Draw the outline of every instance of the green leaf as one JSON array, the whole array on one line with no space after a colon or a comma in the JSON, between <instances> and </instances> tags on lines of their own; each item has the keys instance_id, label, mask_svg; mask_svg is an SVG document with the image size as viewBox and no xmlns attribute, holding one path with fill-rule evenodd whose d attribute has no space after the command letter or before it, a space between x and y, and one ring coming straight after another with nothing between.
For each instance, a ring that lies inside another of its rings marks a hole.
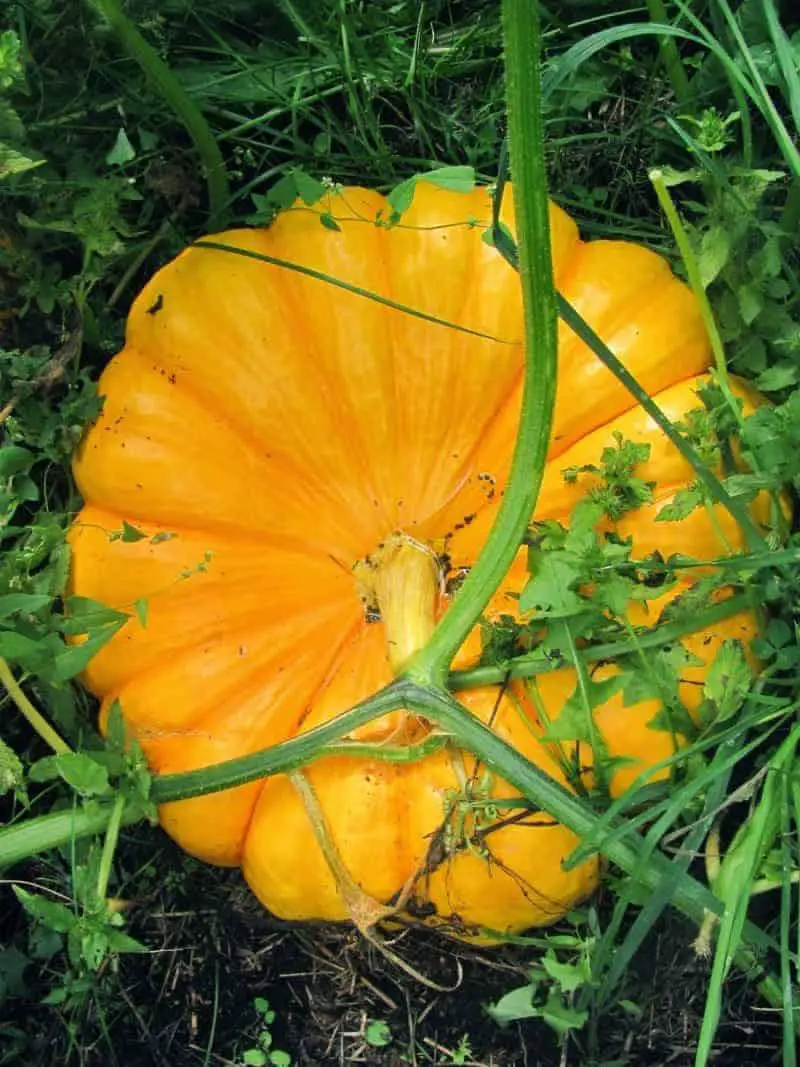
<instances>
[{"instance_id":1,"label":"green leaf","mask_svg":"<svg viewBox=\"0 0 800 1067\"><path fill-rule=\"evenodd\" d=\"M123 127L119 128L114 145L105 157L106 163L119 166L129 162L136 158L136 152L128 137L127 133Z\"/></svg>"},{"instance_id":2,"label":"green leaf","mask_svg":"<svg viewBox=\"0 0 800 1067\"><path fill-rule=\"evenodd\" d=\"M12 887L19 901L27 913L34 919L42 923L50 929L59 933L67 933L72 930L79 921L77 914L64 904L39 895L35 895L16 885Z\"/></svg>"},{"instance_id":3,"label":"green leaf","mask_svg":"<svg viewBox=\"0 0 800 1067\"><path fill-rule=\"evenodd\" d=\"M687 487L677 490L672 500L660 508L656 516L656 522L675 522L684 520L698 507L703 504L705 498L704 489L695 483Z\"/></svg>"},{"instance_id":4,"label":"green leaf","mask_svg":"<svg viewBox=\"0 0 800 1067\"><path fill-rule=\"evenodd\" d=\"M714 226L703 232L698 253L698 264L702 285L707 288L719 275L727 264L731 251L730 237L727 228L723 226Z\"/></svg>"},{"instance_id":5,"label":"green leaf","mask_svg":"<svg viewBox=\"0 0 800 1067\"><path fill-rule=\"evenodd\" d=\"M17 753L0 737L0 798L13 790L17 790L24 784L24 769Z\"/></svg>"},{"instance_id":6,"label":"green leaf","mask_svg":"<svg viewBox=\"0 0 800 1067\"><path fill-rule=\"evenodd\" d=\"M574 564L556 553L540 552L532 555L533 573L520 595L520 608L525 612L535 612L540 615L556 618L563 618L571 616L583 610L586 606L583 598L572 590L571 586L581 578Z\"/></svg>"},{"instance_id":7,"label":"green leaf","mask_svg":"<svg viewBox=\"0 0 800 1067\"><path fill-rule=\"evenodd\" d=\"M552 952L548 952L542 959L542 966L549 976L556 982L563 993L571 993L585 986L592 976L586 958L577 964L561 963Z\"/></svg>"},{"instance_id":8,"label":"green leaf","mask_svg":"<svg viewBox=\"0 0 800 1067\"><path fill-rule=\"evenodd\" d=\"M544 1021L562 1037L571 1031L582 1029L588 1019L588 1011L575 1009L566 1004L556 992L552 991L540 1013Z\"/></svg>"},{"instance_id":9,"label":"green leaf","mask_svg":"<svg viewBox=\"0 0 800 1067\"><path fill-rule=\"evenodd\" d=\"M0 478L7 478L30 469L36 458L34 454L21 446L13 445L6 445L0 449Z\"/></svg>"},{"instance_id":10,"label":"green leaf","mask_svg":"<svg viewBox=\"0 0 800 1067\"><path fill-rule=\"evenodd\" d=\"M132 953L149 952L148 947L139 941L125 933L119 930L107 929L106 934L107 946L109 950L119 953Z\"/></svg>"},{"instance_id":11,"label":"green leaf","mask_svg":"<svg viewBox=\"0 0 800 1067\"><path fill-rule=\"evenodd\" d=\"M378 1048L388 1046L392 1041L392 1037L390 1028L385 1022L378 1020L370 1020L365 1027L364 1036L365 1042L372 1047Z\"/></svg>"},{"instance_id":12,"label":"green leaf","mask_svg":"<svg viewBox=\"0 0 800 1067\"><path fill-rule=\"evenodd\" d=\"M147 535L123 519L122 528L119 538L123 543L134 543L145 539ZM112 540L117 538L112 535Z\"/></svg>"},{"instance_id":13,"label":"green leaf","mask_svg":"<svg viewBox=\"0 0 800 1067\"><path fill-rule=\"evenodd\" d=\"M0 654L3 658L15 661L30 659L38 659L41 655L41 646L39 641L13 631L0 631Z\"/></svg>"},{"instance_id":14,"label":"green leaf","mask_svg":"<svg viewBox=\"0 0 800 1067\"><path fill-rule=\"evenodd\" d=\"M415 180L412 178L401 183L390 191L387 196L387 200L393 212L396 216L400 216L409 209L413 201L415 189Z\"/></svg>"},{"instance_id":15,"label":"green leaf","mask_svg":"<svg viewBox=\"0 0 800 1067\"><path fill-rule=\"evenodd\" d=\"M20 996L26 994L26 985L24 979L24 973L26 969L32 962L30 958L15 947L11 946L0 950L0 1006L10 996Z\"/></svg>"},{"instance_id":16,"label":"green leaf","mask_svg":"<svg viewBox=\"0 0 800 1067\"><path fill-rule=\"evenodd\" d=\"M267 1054L259 1049L254 1048L246 1050L243 1054L243 1063L249 1067L264 1067L268 1063Z\"/></svg>"},{"instance_id":17,"label":"green leaf","mask_svg":"<svg viewBox=\"0 0 800 1067\"><path fill-rule=\"evenodd\" d=\"M722 723L729 719L742 705L750 690L752 683L751 670L745 658L741 642L729 639L721 645L707 674L703 689L704 698L712 707L701 707L699 713L704 723L711 721Z\"/></svg>"},{"instance_id":18,"label":"green leaf","mask_svg":"<svg viewBox=\"0 0 800 1067\"><path fill-rule=\"evenodd\" d=\"M8 617L17 613L34 614L50 604L53 598L45 594L21 594L0 595L0 619Z\"/></svg>"},{"instance_id":19,"label":"green leaf","mask_svg":"<svg viewBox=\"0 0 800 1067\"><path fill-rule=\"evenodd\" d=\"M330 212L321 212L319 216L320 221L324 228L336 232L340 232L341 228Z\"/></svg>"},{"instance_id":20,"label":"green leaf","mask_svg":"<svg viewBox=\"0 0 800 1067\"><path fill-rule=\"evenodd\" d=\"M759 376L756 381L757 388L762 391L775 392L790 388L800 382L800 366L786 362L777 364L764 370Z\"/></svg>"},{"instance_id":21,"label":"green leaf","mask_svg":"<svg viewBox=\"0 0 800 1067\"><path fill-rule=\"evenodd\" d=\"M529 984L513 990L503 996L494 1004L487 1006L487 1013L501 1026L517 1021L541 1016L541 1009L532 1004L536 986Z\"/></svg>"},{"instance_id":22,"label":"green leaf","mask_svg":"<svg viewBox=\"0 0 800 1067\"><path fill-rule=\"evenodd\" d=\"M46 757L38 761L30 768L29 779L34 782L44 782L60 777L81 795L88 797L108 794L111 790L107 770L85 753L76 753L70 752Z\"/></svg>"},{"instance_id":23,"label":"green leaf","mask_svg":"<svg viewBox=\"0 0 800 1067\"><path fill-rule=\"evenodd\" d=\"M311 206L319 202L325 195L327 191L326 185L322 182L312 177L301 170L295 170L292 175L294 182L296 193L303 201L307 206Z\"/></svg>"},{"instance_id":24,"label":"green leaf","mask_svg":"<svg viewBox=\"0 0 800 1067\"><path fill-rule=\"evenodd\" d=\"M590 711L609 700L625 686L627 676L624 672L598 682L591 678L587 678L586 691L578 684L557 715L553 717L542 736L544 741L579 741L593 746L599 738L590 718ZM586 708L585 699L589 701L589 709Z\"/></svg>"},{"instance_id":25,"label":"green leaf","mask_svg":"<svg viewBox=\"0 0 800 1067\"><path fill-rule=\"evenodd\" d=\"M143 629L147 626L149 610L149 601L145 598L139 598L134 603L134 608L138 619Z\"/></svg>"},{"instance_id":26,"label":"green leaf","mask_svg":"<svg viewBox=\"0 0 800 1067\"><path fill-rule=\"evenodd\" d=\"M417 176L416 181L423 181L453 192L466 193L472 192L475 187L475 168L465 165L454 165L439 168Z\"/></svg>"},{"instance_id":27,"label":"green leaf","mask_svg":"<svg viewBox=\"0 0 800 1067\"><path fill-rule=\"evenodd\" d=\"M100 628L124 623L130 617L126 613L110 608L103 604L92 599L76 595L71 595L64 601L68 618L61 628L63 632L72 635L83 634L92 629Z\"/></svg>"}]
</instances>

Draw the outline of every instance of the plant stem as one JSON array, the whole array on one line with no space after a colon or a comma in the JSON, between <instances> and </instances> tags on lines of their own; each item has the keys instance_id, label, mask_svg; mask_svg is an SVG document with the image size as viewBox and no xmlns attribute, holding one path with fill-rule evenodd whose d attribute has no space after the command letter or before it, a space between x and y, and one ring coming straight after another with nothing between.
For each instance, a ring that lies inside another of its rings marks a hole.
<instances>
[{"instance_id":1,"label":"plant stem","mask_svg":"<svg viewBox=\"0 0 800 1067\"><path fill-rule=\"evenodd\" d=\"M0 657L0 681L11 699L35 731L56 754L68 753L72 751L70 747L60 736L28 698L15 678L6 660Z\"/></svg>"},{"instance_id":2,"label":"plant stem","mask_svg":"<svg viewBox=\"0 0 800 1067\"><path fill-rule=\"evenodd\" d=\"M670 194L662 170L654 169L649 172L649 177L671 229L681 255L690 286L696 298L714 356L717 376L729 408L741 427L744 421L739 407L731 393L726 358L722 341L703 282L697 257Z\"/></svg>"},{"instance_id":3,"label":"plant stem","mask_svg":"<svg viewBox=\"0 0 800 1067\"><path fill-rule=\"evenodd\" d=\"M10 866L33 855L60 847L72 840L101 833L108 827L114 806L110 804L93 804L77 810L65 810L25 820L0 830L0 869ZM131 825L142 820L141 807L134 806L122 810L120 817L121 826Z\"/></svg>"},{"instance_id":4,"label":"plant stem","mask_svg":"<svg viewBox=\"0 0 800 1067\"><path fill-rule=\"evenodd\" d=\"M590 807L514 749L440 688L421 687L401 677L350 711L300 737L246 757L194 771L155 778L150 796L158 803L206 794L259 778L296 769L325 754L321 746L341 739L354 729L401 706L428 719L537 806L584 840L594 837L599 817ZM720 915L723 907L710 891L685 873L676 874L673 864L659 852L641 861L642 844L637 834L607 821L606 832L596 844L597 850L644 886L655 891L665 877L675 881L672 904L700 925L707 911ZM101 831L114 817L114 806L97 807L86 812L60 813L0 831L0 866L77 837ZM752 948L765 949L772 942L757 926L747 922L743 932L746 943L736 952L737 963L752 966ZM120 824L137 821L141 811L123 808L119 816ZM774 982L766 981L762 988L769 995L776 989Z\"/></svg>"},{"instance_id":5,"label":"plant stem","mask_svg":"<svg viewBox=\"0 0 800 1067\"><path fill-rule=\"evenodd\" d=\"M99 867L97 883L97 896L99 901L105 901L113 860L119 837L126 800L124 795L120 790L115 797L107 827Z\"/></svg>"},{"instance_id":6,"label":"plant stem","mask_svg":"<svg viewBox=\"0 0 800 1067\"><path fill-rule=\"evenodd\" d=\"M127 52L138 64L153 86L182 123L193 142L205 171L209 204L209 230L215 230L223 224L230 198L228 179L224 159L211 129L201 111L166 64L123 12L118 0L90 0L91 5L103 16Z\"/></svg>"},{"instance_id":7,"label":"plant stem","mask_svg":"<svg viewBox=\"0 0 800 1067\"><path fill-rule=\"evenodd\" d=\"M673 642L686 635L711 626L744 610L752 609L752 602L747 595L739 595L714 605L690 618L671 623L660 624L649 631L636 635L636 640L623 640L611 641L578 650L577 656L586 664L609 660L615 660L643 649L656 648ZM559 668L560 664L535 651L495 665L481 666L450 672L448 686L452 691L488 685L501 684L511 679L531 677Z\"/></svg>"},{"instance_id":8,"label":"plant stem","mask_svg":"<svg viewBox=\"0 0 800 1067\"><path fill-rule=\"evenodd\" d=\"M659 42L659 48L677 104L685 111L692 111L693 99L689 81L678 51L674 38L663 36ZM660 0L648 0L647 7L652 22L663 24L669 24L669 18L664 3Z\"/></svg>"},{"instance_id":9,"label":"plant stem","mask_svg":"<svg viewBox=\"0 0 800 1067\"><path fill-rule=\"evenodd\" d=\"M542 478L549 444L557 376L557 319L551 257L540 77L541 36L537 6L528 0L504 0L502 6L506 65L508 133L516 215L525 334L524 386L518 433L508 481L498 515L480 555L432 637L407 668L406 675L418 683L444 686L451 660L475 624L514 559L534 509Z\"/></svg>"}]
</instances>

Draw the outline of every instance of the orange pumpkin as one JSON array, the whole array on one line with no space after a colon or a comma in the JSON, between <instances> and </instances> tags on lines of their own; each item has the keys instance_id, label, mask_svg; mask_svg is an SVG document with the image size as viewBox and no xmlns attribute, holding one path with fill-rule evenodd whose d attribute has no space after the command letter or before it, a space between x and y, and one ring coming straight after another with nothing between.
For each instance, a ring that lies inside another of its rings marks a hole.
<instances>
[{"instance_id":1,"label":"orange pumpkin","mask_svg":"<svg viewBox=\"0 0 800 1067\"><path fill-rule=\"evenodd\" d=\"M86 503L72 530L72 592L124 610L146 597L147 623L134 616L90 664L84 679L106 709L116 700L156 773L165 774L211 765L282 741L332 718L384 685L425 639L448 602L441 559L457 570L474 561L496 512L509 467L520 407L522 314L519 277L480 237L492 214L486 189L460 195L420 182L412 205L396 228L372 224L389 209L376 192L353 188L330 193L322 205L337 227L321 226L317 211L297 205L267 229L234 230L215 239L230 246L287 260L470 330L471 334L421 319L295 271L215 249L189 247L149 282L131 309L125 346L101 376L104 411L79 448L74 471ZM387 903L410 889L410 910L451 931L517 931L558 918L598 884L596 860L566 873L560 863L578 841L543 812L501 826L507 810L492 804L515 791L475 766L474 758L448 746L409 764L348 755L323 759L304 771L342 868L366 896ZM696 386L710 365L709 346L694 299L660 256L618 240L583 243L571 218L551 207L553 262L557 286L674 420L697 407ZM163 806L161 824L189 852L212 863L241 866L252 889L275 915L293 919L347 919L353 904L318 842L306 804L286 776ZM652 446L641 476L656 483L655 502L621 519L619 532L634 535L636 550L713 557L724 551L704 510L679 523L655 524L655 513L693 474L686 462L585 345L562 324L555 430L537 516L565 519L590 476L566 486L561 469L597 460L615 430ZM519 682L502 694L492 686L459 694L464 705L554 778L564 780L553 744L544 743L530 688ZM673 750L673 735L647 727L659 707L654 699L626 708L619 694L595 713L609 751L632 759L614 776L615 791ZM400 710L357 732L358 740L396 745L423 739L431 727ZM706 665L726 637L750 638L754 621L741 614L686 642ZM575 686L574 672L560 669L534 683L551 719ZM490 611L510 611L527 573L522 552ZM681 692L691 708L705 667L687 668ZM742 547L740 532L719 509L715 517L732 550ZM133 543L108 537L126 520L148 536ZM462 648L456 667L476 660L477 633ZM514 231L511 196L505 197L503 221Z\"/></svg>"}]
</instances>

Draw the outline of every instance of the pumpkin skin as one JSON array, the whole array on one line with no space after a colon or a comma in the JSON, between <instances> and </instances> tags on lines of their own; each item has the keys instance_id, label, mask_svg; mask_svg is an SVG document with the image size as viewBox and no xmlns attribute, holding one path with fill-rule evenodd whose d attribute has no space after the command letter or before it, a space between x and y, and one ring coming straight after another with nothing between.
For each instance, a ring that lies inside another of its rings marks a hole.
<instances>
[{"instance_id":1,"label":"pumpkin skin","mask_svg":"<svg viewBox=\"0 0 800 1067\"><path fill-rule=\"evenodd\" d=\"M486 190L460 195L421 182L400 227L372 225L389 207L376 192L350 188L328 195L321 207L337 220L338 232L321 226L317 213L300 205L282 214L270 228L226 232L214 240L296 263L495 339L480 337L422 320L307 276L238 255L195 246L183 252L148 283L130 310L125 345L100 378L105 408L78 450L74 473L86 503L72 531L71 592L129 612L141 597L149 603L146 626L134 615L88 665L84 682L102 701L103 716L116 699L155 772L166 774L202 767L258 750L324 723L387 683L393 675L384 623L367 619L353 570L398 531L465 568L475 560L495 515L509 467L520 407L522 312L518 277L480 237L492 214ZM579 842L543 813L491 832L484 848L458 847L432 861L449 801L476 772L484 800L515 795L505 783L482 775L471 756L447 748L410 764L338 755L305 769L343 867L366 896L389 903L410 883L415 915L463 937L487 929L508 934L553 921L598 885L596 860L566 873L560 864ZM558 287L674 420L700 405L695 392L711 361L709 346L693 296L654 252L620 241L582 242L572 219L551 207L554 276ZM352 910L319 846L307 811L289 779L280 776L216 794L162 806L161 824L188 852L211 863L242 866L246 880L270 912L287 919L347 920ZM726 551L702 508L684 522L655 524L655 512L694 476L685 461L587 347L561 323L558 393L552 446L536 517L566 519L590 476L566 486L559 472L568 465L596 461L617 430L652 447L641 476L656 482L656 503L625 516L616 526L642 556L655 548L709 559ZM531 693L519 682L502 694L493 686L458 694L467 708L557 780L564 781L553 745L543 741ZM611 753L633 760L614 775L615 793L675 749L672 734L647 727L660 707L654 699L627 708L617 696L594 713ZM725 638L751 639L754 619L743 613L685 640L704 665L686 669L680 692L688 708L696 706L704 670ZM356 732L357 739L398 745L424 737L427 725L400 711ZM535 683L552 719L575 686L574 672L560 669ZM522 551L488 613L511 612L528 571ZM149 536L133 543L108 538L125 520ZM474 663L480 648L477 630L462 648L455 667ZM730 551L743 547L739 530L716 508ZM502 220L514 231L512 196L507 195ZM756 400L737 386L748 407Z\"/></svg>"}]
</instances>

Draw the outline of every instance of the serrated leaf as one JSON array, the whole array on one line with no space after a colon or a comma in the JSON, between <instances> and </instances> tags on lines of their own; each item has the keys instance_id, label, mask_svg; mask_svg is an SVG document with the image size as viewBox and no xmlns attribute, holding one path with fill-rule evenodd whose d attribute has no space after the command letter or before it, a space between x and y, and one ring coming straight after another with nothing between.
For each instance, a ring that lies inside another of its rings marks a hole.
<instances>
[{"instance_id":1,"label":"serrated leaf","mask_svg":"<svg viewBox=\"0 0 800 1067\"><path fill-rule=\"evenodd\" d=\"M624 687L627 677L625 671L597 682L591 678L587 678L585 694L580 684L576 684L575 688L557 715L551 720L542 736L543 741L577 741L592 745L596 744L600 739L591 719L591 711L605 703ZM585 701L590 705L587 709Z\"/></svg>"},{"instance_id":2,"label":"serrated leaf","mask_svg":"<svg viewBox=\"0 0 800 1067\"><path fill-rule=\"evenodd\" d=\"M77 915L64 904L30 892L16 885L12 888L21 905L32 918L42 923L52 930L59 933L68 933L78 921Z\"/></svg>"},{"instance_id":3,"label":"serrated leaf","mask_svg":"<svg viewBox=\"0 0 800 1067\"><path fill-rule=\"evenodd\" d=\"M314 178L301 170L296 170L292 174L296 193L308 207L317 203L325 196L327 189L324 183Z\"/></svg>"},{"instance_id":4,"label":"serrated leaf","mask_svg":"<svg viewBox=\"0 0 800 1067\"><path fill-rule=\"evenodd\" d=\"M740 708L748 694L752 683L752 674L744 655L744 651L740 642L728 639L720 647L708 671L703 688L704 697L711 705L713 710L709 715L709 709L701 710L703 721L708 722L709 718L718 723L725 722Z\"/></svg>"},{"instance_id":5,"label":"serrated leaf","mask_svg":"<svg viewBox=\"0 0 800 1067\"><path fill-rule=\"evenodd\" d=\"M704 501L704 490L696 485L691 485L676 492L671 501L660 508L656 515L656 522L679 522L689 517Z\"/></svg>"},{"instance_id":6,"label":"serrated leaf","mask_svg":"<svg viewBox=\"0 0 800 1067\"><path fill-rule=\"evenodd\" d=\"M762 372L756 380L757 389L769 392L776 392L795 386L800 380L800 366L788 363L778 363Z\"/></svg>"},{"instance_id":7,"label":"serrated leaf","mask_svg":"<svg viewBox=\"0 0 800 1067\"><path fill-rule=\"evenodd\" d=\"M717 278L728 262L731 250L730 236L725 226L712 226L702 234L697 258L702 283L705 288Z\"/></svg>"},{"instance_id":8,"label":"serrated leaf","mask_svg":"<svg viewBox=\"0 0 800 1067\"><path fill-rule=\"evenodd\" d=\"M535 555L534 573L523 589L519 599L520 607L523 612L535 612L540 615L556 618L563 618L571 616L585 609L586 605L584 599L569 587L581 578L573 563L565 559L560 553L542 552Z\"/></svg>"}]
</instances>

